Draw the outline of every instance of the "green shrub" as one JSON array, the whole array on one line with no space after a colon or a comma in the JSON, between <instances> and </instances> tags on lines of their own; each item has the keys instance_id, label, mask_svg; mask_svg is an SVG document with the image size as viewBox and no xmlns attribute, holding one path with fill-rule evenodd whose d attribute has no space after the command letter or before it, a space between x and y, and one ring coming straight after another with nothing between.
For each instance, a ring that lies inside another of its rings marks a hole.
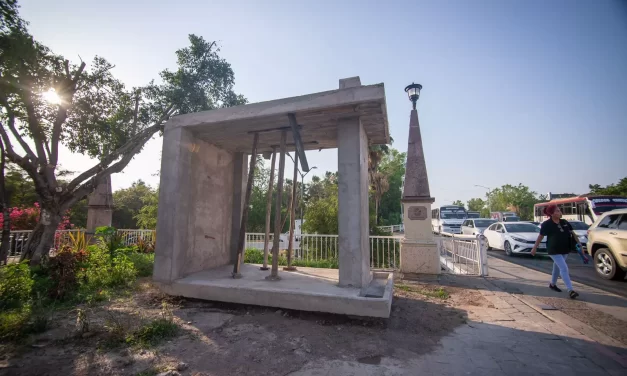
<instances>
[{"instance_id":1,"label":"green shrub","mask_svg":"<svg viewBox=\"0 0 627 376\"><path fill-rule=\"evenodd\" d=\"M133 264L137 272L137 277L144 277L151 276L153 272L154 260L154 253L142 253L130 252L126 254L129 259Z\"/></svg>"},{"instance_id":2,"label":"green shrub","mask_svg":"<svg viewBox=\"0 0 627 376\"><path fill-rule=\"evenodd\" d=\"M27 261L21 263L11 264L0 268L0 309L11 309L20 308L29 302L34 282L31 276L30 269Z\"/></svg>"},{"instance_id":3,"label":"green shrub","mask_svg":"<svg viewBox=\"0 0 627 376\"><path fill-rule=\"evenodd\" d=\"M0 339L13 339L21 337L27 332L28 324L31 314L30 307L27 305L18 309L13 309L5 311L0 311Z\"/></svg>"},{"instance_id":4,"label":"green shrub","mask_svg":"<svg viewBox=\"0 0 627 376\"><path fill-rule=\"evenodd\" d=\"M111 258L108 248L101 244L96 246L90 246L88 250L88 254L85 266L81 271L80 282L80 295L79 300L94 301L99 301L106 300L111 295L106 289L123 287L127 286L134 282L137 274L135 267L127 255L123 253L116 252L115 257Z\"/></svg>"}]
</instances>

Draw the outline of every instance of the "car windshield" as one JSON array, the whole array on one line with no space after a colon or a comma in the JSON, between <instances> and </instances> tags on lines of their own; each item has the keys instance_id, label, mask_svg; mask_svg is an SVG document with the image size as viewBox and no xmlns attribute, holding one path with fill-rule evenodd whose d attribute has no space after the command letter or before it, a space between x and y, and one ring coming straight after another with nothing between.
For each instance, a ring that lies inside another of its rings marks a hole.
<instances>
[{"instance_id":1,"label":"car windshield","mask_svg":"<svg viewBox=\"0 0 627 376\"><path fill-rule=\"evenodd\" d=\"M590 226L587 224L583 222L577 221L572 221L568 223L570 223L574 231L575 230L587 230Z\"/></svg>"},{"instance_id":2,"label":"car windshield","mask_svg":"<svg viewBox=\"0 0 627 376\"><path fill-rule=\"evenodd\" d=\"M504 225L507 231L511 233L522 233L526 232L533 233L539 233L540 229L536 226L532 224L526 223L517 223L515 224L506 224Z\"/></svg>"},{"instance_id":3,"label":"car windshield","mask_svg":"<svg viewBox=\"0 0 627 376\"><path fill-rule=\"evenodd\" d=\"M474 222L476 227L482 228L487 227L496 222L497 221L491 220L487 220L475 220Z\"/></svg>"},{"instance_id":4,"label":"car windshield","mask_svg":"<svg viewBox=\"0 0 627 376\"><path fill-rule=\"evenodd\" d=\"M463 211L441 211L440 214L441 219L465 219L467 214Z\"/></svg>"},{"instance_id":5,"label":"car windshield","mask_svg":"<svg viewBox=\"0 0 627 376\"><path fill-rule=\"evenodd\" d=\"M473 213L469 212L467 216L467 218L480 218L480 214L478 213Z\"/></svg>"}]
</instances>

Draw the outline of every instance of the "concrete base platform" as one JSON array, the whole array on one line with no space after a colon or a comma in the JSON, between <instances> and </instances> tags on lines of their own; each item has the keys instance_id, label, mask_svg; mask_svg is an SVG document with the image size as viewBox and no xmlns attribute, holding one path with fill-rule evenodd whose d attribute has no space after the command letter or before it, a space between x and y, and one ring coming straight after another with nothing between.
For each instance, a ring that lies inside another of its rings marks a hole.
<instances>
[{"instance_id":1,"label":"concrete base platform","mask_svg":"<svg viewBox=\"0 0 627 376\"><path fill-rule=\"evenodd\" d=\"M389 318L393 292L393 273L381 272L374 272L371 285L364 289L338 286L338 269L307 268L299 267L298 271L292 272L279 271L280 281L268 281L264 279L270 272L260 270L259 265L243 264L241 270L242 278L236 279L231 278L232 264L195 273L176 281L172 285L160 284L160 288L167 294L199 299L318 312L322 312L370 317Z\"/></svg>"}]
</instances>

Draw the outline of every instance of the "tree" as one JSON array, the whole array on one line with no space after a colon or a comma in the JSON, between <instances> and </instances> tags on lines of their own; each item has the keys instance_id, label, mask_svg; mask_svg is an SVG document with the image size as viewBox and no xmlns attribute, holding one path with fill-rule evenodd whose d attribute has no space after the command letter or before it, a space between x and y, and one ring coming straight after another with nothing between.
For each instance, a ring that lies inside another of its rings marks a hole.
<instances>
[{"instance_id":1,"label":"tree","mask_svg":"<svg viewBox=\"0 0 627 376\"><path fill-rule=\"evenodd\" d=\"M460 200L457 200L453 202L452 205L456 206L465 207L464 203Z\"/></svg>"},{"instance_id":2,"label":"tree","mask_svg":"<svg viewBox=\"0 0 627 376\"><path fill-rule=\"evenodd\" d=\"M598 184L589 184L590 193L600 195L614 195L618 196L627 197L627 177L623 177L625 178L620 179L618 183L609 185L605 187L602 187Z\"/></svg>"},{"instance_id":3,"label":"tree","mask_svg":"<svg viewBox=\"0 0 627 376\"><path fill-rule=\"evenodd\" d=\"M316 193L315 198L308 202L307 208L305 214L305 221L302 227L303 231L308 233L329 234L338 234L338 196L337 173L333 173L327 172L324 179L312 179L312 188Z\"/></svg>"},{"instance_id":4,"label":"tree","mask_svg":"<svg viewBox=\"0 0 627 376\"><path fill-rule=\"evenodd\" d=\"M42 208L39 223L27 241L22 259L31 259L34 264L50 250L53 241L54 232L64 213L77 202L87 196L107 177L123 170L149 139L162 130L166 120L175 113L186 113L245 103L245 98L233 92L234 74L229 64L219 56L215 41L210 43L195 35L189 35L190 46L177 51L178 69L174 71L164 70L161 74L161 83L152 82L145 87L128 89L111 74L112 65L101 57L96 57L88 69L85 61L75 65L38 42L24 29L13 28L0 32L0 105L2 109L0 133L8 160L20 166L33 181ZM99 160L94 166L79 174L66 184L60 184L58 173L60 145L64 145L74 152L88 155ZM13 141L17 142L22 150L13 147Z\"/></svg>"},{"instance_id":5,"label":"tree","mask_svg":"<svg viewBox=\"0 0 627 376\"><path fill-rule=\"evenodd\" d=\"M493 190L488 193L490 204L492 211L505 211L510 210L516 212L519 217L524 220L533 220L533 205L539 201L536 192L530 190L527 186L520 184L517 186L506 184L499 188Z\"/></svg>"},{"instance_id":6,"label":"tree","mask_svg":"<svg viewBox=\"0 0 627 376\"><path fill-rule=\"evenodd\" d=\"M152 190L146 195L142 198L142 206L137 214L134 218L137 222L138 227L142 229L156 229L157 221L158 207L159 193L159 189L155 190Z\"/></svg>"},{"instance_id":7,"label":"tree","mask_svg":"<svg viewBox=\"0 0 627 376\"><path fill-rule=\"evenodd\" d=\"M379 170L385 174L390 188L382 196L378 209L379 223L382 225L396 225L402 223L402 211L401 204L403 181L405 173L406 153L402 153L393 148L389 148L389 153L384 156L380 163Z\"/></svg>"},{"instance_id":8,"label":"tree","mask_svg":"<svg viewBox=\"0 0 627 376\"><path fill-rule=\"evenodd\" d=\"M472 198L467 202L468 210L471 211L478 211L480 212L486 205L486 201L480 198Z\"/></svg>"},{"instance_id":9,"label":"tree","mask_svg":"<svg viewBox=\"0 0 627 376\"><path fill-rule=\"evenodd\" d=\"M131 184L130 188L120 189L113 193L113 199L114 209L112 217L112 226L116 228L125 229L133 229L138 228L138 224L136 218L143 206L147 196L154 194L155 190L146 184L141 179Z\"/></svg>"}]
</instances>

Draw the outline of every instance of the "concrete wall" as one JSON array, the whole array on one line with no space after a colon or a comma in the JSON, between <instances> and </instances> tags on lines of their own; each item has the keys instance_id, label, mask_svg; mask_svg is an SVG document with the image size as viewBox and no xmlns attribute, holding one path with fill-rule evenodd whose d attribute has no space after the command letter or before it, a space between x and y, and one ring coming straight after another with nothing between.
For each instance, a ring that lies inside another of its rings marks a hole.
<instances>
[{"instance_id":1,"label":"concrete wall","mask_svg":"<svg viewBox=\"0 0 627 376\"><path fill-rule=\"evenodd\" d=\"M338 216L339 244L339 286L351 286L363 288L367 287L371 280L369 246L369 212L368 189L368 140L365 132L358 118L339 120L338 127L338 171L339 177L338 188L339 212Z\"/></svg>"},{"instance_id":2,"label":"concrete wall","mask_svg":"<svg viewBox=\"0 0 627 376\"><path fill-rule=\"evenodd\" d=\"M240 200L239 209L241 211L241 200L235 194L234 182L243 163L235 163L244 159L241 155L228 152L195 138L193 134L183 128L166 128L163 144L155 261L154 279L159 282L169 283L197 271L231 263L233 226L234 197ZM239 197L242 191L240 183Z\"/></svg>"}]
</instances>

